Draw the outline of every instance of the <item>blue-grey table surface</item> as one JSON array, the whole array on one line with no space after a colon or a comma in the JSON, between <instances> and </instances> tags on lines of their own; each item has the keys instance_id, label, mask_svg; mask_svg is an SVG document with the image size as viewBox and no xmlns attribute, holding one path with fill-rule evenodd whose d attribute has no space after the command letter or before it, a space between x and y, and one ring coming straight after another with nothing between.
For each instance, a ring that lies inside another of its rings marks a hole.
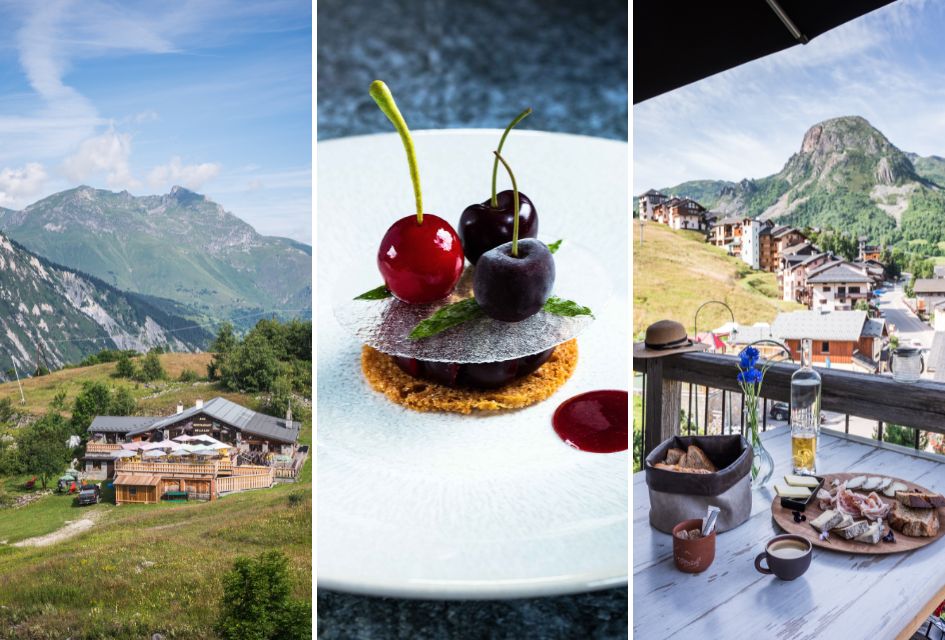
<instances>
[{"instance_id":1,"label":"blue-grey table surface","mask_svg":"<svg viewBox=\"0 0 945 640\"><path fill-rule=\"evenodd\" d=\"M372 80L383 79L390 87L411 129L502 128L527 105L535 110L519 127L626 140L628 105L627 64L627 2L611 0L402 0L375 2L364 0L322 0L318 1L317 110L318 140L392 131L367 93ZM486 638L551 640L581 638L605 640L628 637L628 589L622 588L569 596L505 601L432 602L358 596L319 589L317 597L319 639L395 639L423 640Z\"/></svg>"}]
</instances>

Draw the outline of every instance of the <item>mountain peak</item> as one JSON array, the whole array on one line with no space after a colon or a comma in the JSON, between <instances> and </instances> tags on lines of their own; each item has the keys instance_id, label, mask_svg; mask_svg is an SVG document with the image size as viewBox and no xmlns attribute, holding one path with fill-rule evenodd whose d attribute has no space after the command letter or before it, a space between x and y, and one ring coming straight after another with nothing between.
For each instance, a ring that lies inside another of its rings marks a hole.
<instances>
[{"instance_id":1,"label":"mountain peak","mask_svg":"<svg viewBox=\"0 0 945 640\"><path fill-rule=\"evenodd\" d=\"M826 120L814 125L805 133L802 143L801 154L816 153L828 153L841 152L851 149L858 149L873 155L881 155L893 150L898 151L881 132L874 127L864 118L860 116L845 116Z\"/></svg>"}]
</instances>

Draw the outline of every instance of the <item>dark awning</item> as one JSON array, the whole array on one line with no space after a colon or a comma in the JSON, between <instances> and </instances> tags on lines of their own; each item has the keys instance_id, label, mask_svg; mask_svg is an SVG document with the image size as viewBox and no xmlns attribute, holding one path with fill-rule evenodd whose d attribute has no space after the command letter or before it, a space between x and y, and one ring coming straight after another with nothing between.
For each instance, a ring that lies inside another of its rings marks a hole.
<instances>
[{"instance_id":1,"label":"dark awning","mask_svg":"<svg viewBox=\"0 0 945 640\"><path fill-rule=\"evenodd\" d=\"M821 2L806 0L748 0L702 1L638 0L633 3L633 100L634 104L744 63L790 47L811 39L842 24L888 4L894 0L832 0ZM793 34L786 22L797 28Z\"/></svg>"}]
</instances>

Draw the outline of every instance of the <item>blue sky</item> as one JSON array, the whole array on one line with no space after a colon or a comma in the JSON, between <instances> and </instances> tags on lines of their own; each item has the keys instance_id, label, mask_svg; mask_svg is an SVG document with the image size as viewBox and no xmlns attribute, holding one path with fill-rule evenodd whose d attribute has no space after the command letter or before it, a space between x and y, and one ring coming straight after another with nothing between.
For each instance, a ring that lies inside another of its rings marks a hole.
<instances>
[{"instance_id":1,"label":"blue sky","mask_svg":"<svg viewBox=\"0 0 945 640\"><path fill-rule=\"evenodd\" d=\"M901 0L821 35L805 46L797 46L716 75L633 106L634 194L652 187L670 187L686 180L758 178L778 172L792 154L799 150L804 132L812 125L829 118L847 115L862 115L903 151L945 156L945 25L945 2Z\"/></svg>"},{"instance_id":2,"label":"blue sky","mask_svg":"<svg viewBox=\"0 0 945 640\"><path fill-rule=\"evenodd\" d=\"M113 190L126 189L135 195L165 193L176 183L205 194L264 233L311 243L311 3L307 0L280 1L214 0L143 2L88 0L0 1L0 206L17 209L49 194L81 184Z\"/></svg>"}]
</instances>

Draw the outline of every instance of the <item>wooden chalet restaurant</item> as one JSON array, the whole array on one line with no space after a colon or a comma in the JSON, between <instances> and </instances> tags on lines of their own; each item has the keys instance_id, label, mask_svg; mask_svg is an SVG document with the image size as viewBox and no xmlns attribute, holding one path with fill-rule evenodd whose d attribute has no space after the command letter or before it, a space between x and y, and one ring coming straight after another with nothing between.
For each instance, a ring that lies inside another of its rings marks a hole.
<instances>
[{"instance_id":1,"label":"wooden chalet restaurant","mask_svg":"<svg viewBox=\"0 0 945 640\"><path fill-rule=\"evenodd\" d=\"M284 419L256 412L218 396L205 403L199 399L189 410L180 405L172 416L96 416L89 428L89 439L83 461L85 477L101 480L112 478L116 503L155 503L162 499L194 499L213 500L225 494L252 489L271 487L276 480L294 480L308 455L308 446L298 446L300 423L292 420L290 411Z\"/></svg>"}]
</instances>

